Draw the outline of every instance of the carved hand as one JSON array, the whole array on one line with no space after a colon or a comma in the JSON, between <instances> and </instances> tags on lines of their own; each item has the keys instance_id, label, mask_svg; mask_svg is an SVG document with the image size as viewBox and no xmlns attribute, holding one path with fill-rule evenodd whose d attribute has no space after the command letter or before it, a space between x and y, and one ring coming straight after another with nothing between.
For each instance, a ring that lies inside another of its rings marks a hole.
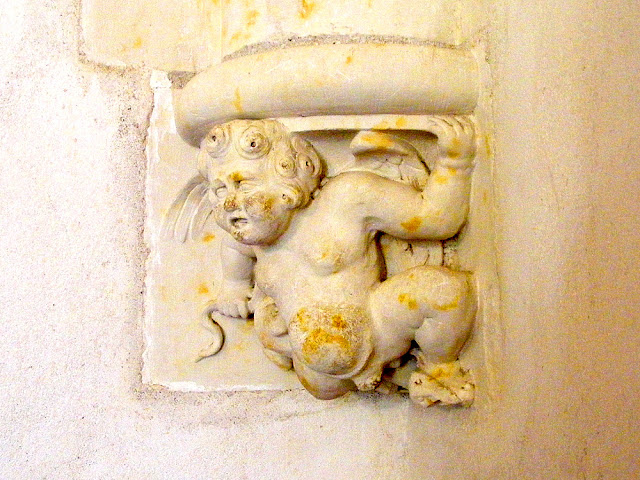
<instances>
[{"instance_id":1,"label":"carved hand","mask_svg":"<svg viewBox=\"0 0 640 480\"><path fill-rule=\"evenodd\" d=\"M438 138L439 164L446 167L457 168L467 168L471 167L475 156L476 148L476 140L474 126L470 118L466 116L435 116L431 118L433 123L432 131Z\"/></svg>"},{"instance_id":2,"label":"carved hand","mask_svg":"<svg viewBox=\"0 0 640 480\"><path fill-rule=\"evenodd\" d=\"M249 305L253 288L248 282L235 282L226 280L223 285L211 308L220 313L227 316L237 318L247 318L253 312Z\"/></svg>"}]
</instances>

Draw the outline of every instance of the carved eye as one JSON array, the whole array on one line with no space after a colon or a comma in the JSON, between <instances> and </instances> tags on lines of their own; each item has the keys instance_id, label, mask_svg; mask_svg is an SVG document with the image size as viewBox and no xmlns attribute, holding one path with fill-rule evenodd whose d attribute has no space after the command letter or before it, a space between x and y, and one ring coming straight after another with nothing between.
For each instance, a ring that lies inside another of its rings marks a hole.
<instances>
[{"instance_id":1,"label":"carved eye","mask_svg":"<svg viewBox=\"0 0 640 480\"><path fill-rule=\"evenodd\" d=\"M211 189L214 193L216 197L221 198L227 195L227 187L223 184L216 184L218 185L213 185Z\"/></svg>"},{"instance_id":2,"label":"carved eye","mask_svg":"<svg viewBox=\"0 0 640 480\"><path fill-rule=\"evenodd\" d=\"M256 186L255 182L251 181L241 181L238 186L238 190L242 192L246 192L250 191Z\"/></svg>"},{"instance_id":3,"label":"carved eye","mask_svg":"<svg viewBox=\"0 0 640 480\"><path fill-rule=\"evenodd\" d=\"M217 126L212 129L207 135L205 139L205 147L207 151L211 157L218 157L225 153L228 147L229 142L229 138L226 129L221 126Z\"/></svg>"},{"instance_id":4,"label":"carved eye","mask_svg":"<svg viewBox=\"0 0 640 480\"><path fill-rule=\"evenodd\" d=\"M255 126L252 126L245 130L238 141L238 145L239 153L246 158L253 159L261 157L265 155L269 152L271 145L269 140L265 134Z\"/></svg>"}]
</instances>

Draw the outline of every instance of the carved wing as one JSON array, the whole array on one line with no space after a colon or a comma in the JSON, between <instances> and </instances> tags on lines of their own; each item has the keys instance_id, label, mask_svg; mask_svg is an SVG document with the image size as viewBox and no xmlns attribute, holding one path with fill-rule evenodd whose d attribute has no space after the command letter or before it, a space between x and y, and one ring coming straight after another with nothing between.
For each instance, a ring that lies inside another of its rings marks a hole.
<instances>
[{"instance_id":1,"label":"carved wing","mask_svg":"<svg viewBox=\"0 0 640 480\"><path fill-rule=\"evenodd\" d=\"M420 190L425 187L429 172L428 168L415 147L410 143L396 136L382 132L365 130L358 133L353 139L350 146L354 159L340 171L368 171L393 180L409 184Z\"/></svg>"},{"instance_id":2,"label":"carved wing","mask_svg":"<svg viewBox=\"0 0 640 480\"><path fill-rule=\"evenodd\" d=\"M195 240L202 232L206 222L213 210L213 206L209 199L208 193L209 189L209 183L207 179L201 175L197 175L188 182L175 199L165 217L162 232L163 238L172 238L184 242L188 239Z\"/></svg>"}]
</instances>

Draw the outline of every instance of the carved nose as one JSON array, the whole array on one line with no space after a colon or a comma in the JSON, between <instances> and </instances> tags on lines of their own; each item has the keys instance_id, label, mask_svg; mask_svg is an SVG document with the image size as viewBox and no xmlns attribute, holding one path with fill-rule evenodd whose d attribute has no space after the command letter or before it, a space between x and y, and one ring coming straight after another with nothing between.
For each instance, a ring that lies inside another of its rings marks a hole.
<instances>
[{"instance_id":1,"label":"carved nose","mask_svg":"<svg viewBox=\"0 0 640 480\"><path fill-rule=\"evenodd\" d=\"M225 199L223 205L224 210L228 212L231 212L239 208L238 207L238 206L235 193L229 193Z\"/></svg>"}]
</instances>

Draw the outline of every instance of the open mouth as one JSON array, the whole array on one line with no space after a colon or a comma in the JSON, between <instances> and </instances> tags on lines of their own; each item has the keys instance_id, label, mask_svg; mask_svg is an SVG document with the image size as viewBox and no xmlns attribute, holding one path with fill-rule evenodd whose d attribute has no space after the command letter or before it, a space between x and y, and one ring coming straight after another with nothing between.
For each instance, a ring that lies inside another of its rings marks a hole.
<instances>
[{"instance_id":1,"label":"open mouth","mask_svg":"<svg viewBox=\"0 0 640 480\"><path fill-rule=\"evenodd\" d=\"M239 217L235 217L230 219L230 223L233 228L239 228L243 227L248 224L248 219Z\"/></svg>"}]
</instances>

